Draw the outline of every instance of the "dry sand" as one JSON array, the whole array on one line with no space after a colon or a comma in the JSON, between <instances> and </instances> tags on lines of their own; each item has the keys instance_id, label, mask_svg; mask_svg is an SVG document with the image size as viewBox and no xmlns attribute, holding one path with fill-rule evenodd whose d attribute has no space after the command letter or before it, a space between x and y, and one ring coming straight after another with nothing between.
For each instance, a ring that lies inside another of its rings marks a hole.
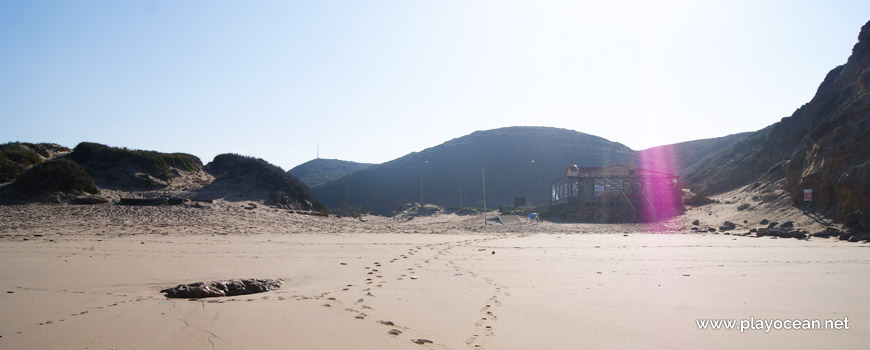
<instances>
[{"instance_id":1,"label":"dry sand","mask_svg":"<svg viewBox=\"0 0 870 350\"><path fill-rule=\"evenodd\" d=\"M482 226L482 218L445 215L413 219L407 222L368 216L365 221L305 216L267 207L244 209L248 204L219 201L204 208L43 205L0 206L0 349L493 349L601 349L866 348L870 334L870 309L866 290L870 285L869 245L827 239L795 240L690 233L685 222L706 217L710 225L745 214L715 207L692 209L687 215L658 225L527 224ZM158 291L177 284L231 278L284 278L282 289L264 294L196 300L167 300ZM695 319L849 319L849 330L699 330ZM420 346L411 341L417 338L431 341Z\"/></svg>"}]
</instances>

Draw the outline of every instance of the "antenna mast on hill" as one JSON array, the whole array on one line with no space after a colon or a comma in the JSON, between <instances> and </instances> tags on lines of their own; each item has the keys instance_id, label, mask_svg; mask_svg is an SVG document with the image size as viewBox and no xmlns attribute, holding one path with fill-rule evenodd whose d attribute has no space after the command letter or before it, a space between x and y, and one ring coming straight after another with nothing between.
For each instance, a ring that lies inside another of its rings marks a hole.
<instances>
[{"instance_id":1,"label":"antenna mast on hill","mask_svg":"<svg viewBox=\"0 0 870 350\"><path fill-rule=\"evenodd\" d=\"M317 149L316 158L319 159L319 141L317 144Z\"/></svg>"}]
</instances>

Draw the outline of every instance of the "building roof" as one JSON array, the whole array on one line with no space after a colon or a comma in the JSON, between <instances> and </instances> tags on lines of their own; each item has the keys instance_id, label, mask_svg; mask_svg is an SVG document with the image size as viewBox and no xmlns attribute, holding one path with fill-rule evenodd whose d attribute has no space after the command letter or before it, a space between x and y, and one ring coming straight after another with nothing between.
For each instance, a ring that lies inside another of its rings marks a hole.
<instances>
[{"instance_id":1,"label":"building roof","mask_svg":"<svg viewBox=\"0 0 870 350\"><path fill-rule=\"evenodd\" d=\"M632 171L628 166L620 165L610 165L612 166L600 167L578 167L574 166L570 167L566 170L566 176L587 177L676 177L676 175L644 169L636 168Z\"/></svg>"}]
</instances>

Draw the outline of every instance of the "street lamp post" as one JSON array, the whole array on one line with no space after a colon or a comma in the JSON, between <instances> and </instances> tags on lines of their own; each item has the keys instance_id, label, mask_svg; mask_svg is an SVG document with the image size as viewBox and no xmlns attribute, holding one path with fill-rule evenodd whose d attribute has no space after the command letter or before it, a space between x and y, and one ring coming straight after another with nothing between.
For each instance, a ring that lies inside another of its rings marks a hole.
<instances>
[{"instance_id":1,"label":"street lamp post","mask_svg":"<svg viewBox=\"0 0 870 350\"><path fill-rule=\"evenodd\" d=\"M428 164L428 160L424 160L421 164L420 169L420 207L422 208L424 204L424 182L423 171L423 167L427 162Z\"/></svg>"},{"instance_id":2,"label":"street lamp post","mask_svg":"<svg viewBox=\"0 0 870 350\"><path fill-rule=\"evenodd\" d=\"M487 221L486 212L487 212L486 207L486 199L485 182L484 167L482 164L481 169L482 181L483 193L484 219L484 227L486 227L486 219Z\"/></svg>"},{"instance_id":3,"label":"street lamp post","mask_svg":"<svg viewBox=\"0 0 870 350\"><path fill-rule=\"evenodd\" d=\"M463 207L462 188L462 178L463 177L459 176L459 208L462 209Z\"/></svg>"},{"instance_id":4,"label":"street lamp post","mask_svg":"<svg viewBox=\"0 0 870 350\"><path fill-rule=\"evenodd\" d=\"M541 167L542 177L541 176L542 183L541 204L542 207L545 204L546 200L545 201L547 190L546 191L545 176L544 160L540 158L537 162L537 163L540 163ZM536 163L536 162L533 158L532 163Z\"/></svg>"}]
</instances>

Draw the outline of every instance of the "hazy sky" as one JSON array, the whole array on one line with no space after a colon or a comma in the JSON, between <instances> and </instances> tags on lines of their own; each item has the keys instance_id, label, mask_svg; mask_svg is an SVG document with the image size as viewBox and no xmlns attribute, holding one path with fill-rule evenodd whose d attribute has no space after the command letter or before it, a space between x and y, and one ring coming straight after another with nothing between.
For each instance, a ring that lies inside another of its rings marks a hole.
<instances>
[{"instance_id":1,"label":"hazy sky","mask_svg":"<svg viewBox=\"0 0 870 350\"><path fill-rule=\"evenodd\" d=\"M847 60L861 27L870 17L870 1L482 1L408 0L386 1L56 1L0 1L0 141L56 142L71 148L83 140L148 150L191 152L207 162L220 153L232 152L260 157L287 169L314 158L318 141L321 157L379 163L479 130L518 125L554 126L597 135L637 149L764 128L810 100L826 72Z\"/></svg>"}]
</instances>

